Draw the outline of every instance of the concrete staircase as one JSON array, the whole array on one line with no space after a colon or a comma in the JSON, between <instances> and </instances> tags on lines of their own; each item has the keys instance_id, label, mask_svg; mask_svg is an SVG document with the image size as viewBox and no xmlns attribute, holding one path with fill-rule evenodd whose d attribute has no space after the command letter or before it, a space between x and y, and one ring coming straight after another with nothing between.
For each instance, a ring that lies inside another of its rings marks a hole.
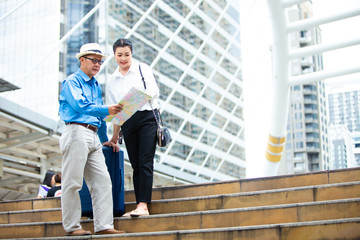
<instances>
[{"instance_id":1,"label":"concrete staircase","mask_svg":"<svg viewBox=\"0 0 360 240\"><path fill-rule=\"evenodd\" d=\"M123 217L115 218L115 228L122 229L128 233L121 235L97 235L78 237L64 237L65 233L61 224L61 212L59 199L36 199L16 201L0 202L0 239L24 238L31 239L146 239L153 240L174 239L179 240L192 239L272 239L276 240L291 239L360 239L360 168L318 172L304 174L272 177L193 185L159 188L153 190L153 201L150 207L150 216L141 217L136 219ZM126 192L126 211L133 209L135 205L133 192ZM93 230L93 223L91 219L84 219L81 224L85 230Z\"/></svg>"}]
</instances>

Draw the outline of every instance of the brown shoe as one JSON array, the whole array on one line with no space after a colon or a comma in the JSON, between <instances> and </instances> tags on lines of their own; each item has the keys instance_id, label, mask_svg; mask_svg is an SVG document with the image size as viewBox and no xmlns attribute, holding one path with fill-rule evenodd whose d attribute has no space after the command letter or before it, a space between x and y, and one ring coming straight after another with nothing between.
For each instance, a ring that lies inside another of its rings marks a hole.
<instances>
[{"instance_id":1,"label":"brown shoe","mask_svg":"<svg viewBox=\"0 0 360 240\"><path fill-rule=\"evenodd\" d=\"M113 229L107 229L105 230L99 231L95 233L96 235L109 234L121 234L125 233L125 231Z\"/></svg>"},{"instance_id":2,"label":"brown shoe","mask_svg":"<svg viewBox=\"0 0 360 240\"><path fill-rule=\"evenodd\" d=\"M89 231L85 231L84 229L79 229L71 232L69 232L65 235L70 236L79 236L85 235L89 235L93 234Z\"/></svg>"}]
</instances>

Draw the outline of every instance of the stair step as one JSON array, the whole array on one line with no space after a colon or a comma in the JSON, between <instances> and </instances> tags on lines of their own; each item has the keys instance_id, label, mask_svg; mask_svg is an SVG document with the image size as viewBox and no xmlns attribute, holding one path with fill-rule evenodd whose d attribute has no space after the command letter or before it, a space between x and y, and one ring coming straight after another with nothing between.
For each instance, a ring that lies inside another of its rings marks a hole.
<instances>
[{"instance_id":1,"label":"stair step","mask_svg":"<svg viewBox=\"0 0 360 240\"><path fill-rule=\"evenodd\" d=\"M231 181L217 182L201 184L185 185L167 187L157 188L153 188L152 198L153 200L177 198L187 197L204 196L223 194L260 191L265 190L286 188L308 186L338 183L347 182L360 181L360 168L350 168L345 169L322 171L291 175L276 176L260 178L246 179ZM127 191L125 194L125 200L128 202L135 202L134 191Z\"/></svg>"},{"instance_id":2,"label":"stair step","mask_svg":"<svg viewBox=\"0 0 360 240\"><path fill-rule=\"evenodd\" d=\"M224 228L245 226L271 224L290 223L335 219L352 218L359 217L360 202L360 198L355 198L351 199L336 200L307 203L302 203L246 208L213 210L197 212L163 214L140 217L136 219L123 217L119 218L115 218L114 228L123 229L128 233L160 231L172 231L215 228ZM63 236L65 233L60 222L50 222L48 223L34 223L4 224L0 225L0 238L50 237ZM93 222L90 220L84 220L81 225L86 229L93 230ZM360 229L358 224L356 225Z\"/></svg>"},{"instance_id":3,"label":"stair step","mask_svg":"<svg viewBox=\"0 0 360 240\"><path fill-rule=\"evenodd\" d=\"M66 239L90 239L107 240L116 239L137 240L141 239L152 240L167 240L171 239L182 240L191 240L195 239L199 240L218 239L238 239L247 240L260 239L283 240L291 239L292 240L312 240L325 239L329 240L348 239L360 239L360 218L350 218L348 219L343 219L316 221L295 223L288 223L265 225L238 227L232 227L209 229L183 230L173 231L154 232L142 233L129 233L117 235L96 235L80 237L62 237L40 238L28 238L28 240L53 239L55 240Z\"/></svg>"},{"instance_id":4,"label":"stair step","mask_svg":"<svg viewBox=\"0 0 360 240\"><path fill-rule=\"evenodd\" d=\"M251 192L275 189L298 187L347 182L360 181L360 168L348 168L350 169L345 169L307 173L301 174L269 177L220 182L208 183L203 184L185 185L168 187L156 188L153 189L152 200L205 196L245 192ZM0 202L0 212L15 211L35 209L43 209L58 208L61 206L60 199L56 198L46 198L44 199L34 199ZM134 194L133 191L125 191L125 202L135 202Z\"/></svg>"},{"instance_id":5,"label":"stair step","mask_svg":"<svg viewBox=\"0 0 360 240\"><path fill-rule=\"evenodd\" d=\"M28 199L22 200L6 201L0 202L0 212L12 211L31 210L46 209L57 208L61 207L61 202L60 198L45 198L43 199Z\"/></svg>"},{"instance_id":6,"label":"stair step","mask_svg":"<svg viewBox=\"0 0 360 240\"><path fill-rule=\"evenodd\" d=\"M149 208L151 214L179 213L183 212L200 211L251 207L260 206L307 202L331 200L339 199L356 198L360 198L360 181L355 182L336 184L330 184L311 187L301 187L295 188L260 191L249 193L243 193L216 195L188 198L184 198L164 200L154 200ZM22 223L33 222L38 222L61 221L61 208L54 208L52 209L17 211L12 211L0 213L0 224ZM129 211L135 207L135 203L126 204L125 210Z\"/></svg>"}]
</instances>

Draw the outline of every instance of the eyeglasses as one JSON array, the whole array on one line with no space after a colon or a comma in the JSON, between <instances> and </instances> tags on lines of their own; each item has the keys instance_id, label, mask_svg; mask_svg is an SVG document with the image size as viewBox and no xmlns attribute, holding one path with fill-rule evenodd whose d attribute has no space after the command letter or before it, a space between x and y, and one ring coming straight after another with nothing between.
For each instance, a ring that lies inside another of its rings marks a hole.
<instances>
[{"instance_id":1,"label":"eyeglasses","mask_svg":"<svg viewBox=\"0 0 360 240\"><path fill-rule=\"evenodd\" d=\"M104 61L102 60L98 60L93 58L89 58L84 56L85 59L91 60L93 64L99 63L97 64L102 65Z\"/></svg>"}]
</instances>

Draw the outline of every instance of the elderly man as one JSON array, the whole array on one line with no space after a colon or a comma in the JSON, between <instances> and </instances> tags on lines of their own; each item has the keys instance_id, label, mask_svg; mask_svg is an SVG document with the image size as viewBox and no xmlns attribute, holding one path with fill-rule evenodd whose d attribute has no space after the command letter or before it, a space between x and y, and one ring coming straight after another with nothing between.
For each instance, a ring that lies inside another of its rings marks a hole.
<instances>
[{"instance_id":1,"label":"elderly man","mask_svg":"<svg viewBox=\"0 0 360 240\"><path fill-rule=\"evenodd\" d=\"M64 130L60 139L60 148L63 154L62 169L62 195L61 199L63 227L69 236L89 235L92 233L83 229L80 224L81 214L81 204L78 191L81 189L84 178L89 188L92 198L94 221L94 230L95 234L115 234L124 233L124 231L115 230L113 223L113 214L112 183L107 168L102 150L102 145L111 146L115 152L120 150L117 145L109 141L106 132L106 124L103 119L107 115L112 115L122 111L122 106L118 104L110 105L103 105L101 88L94 76L99 72L102 59L106 57L102 53L99 45L95 43L89 43L82 46L76 56L80 62L80 67L77 72L67 77L63 82L59 102L60 103L59 112L60 117L65 123Z\"/></svg>"}]
</instances>

